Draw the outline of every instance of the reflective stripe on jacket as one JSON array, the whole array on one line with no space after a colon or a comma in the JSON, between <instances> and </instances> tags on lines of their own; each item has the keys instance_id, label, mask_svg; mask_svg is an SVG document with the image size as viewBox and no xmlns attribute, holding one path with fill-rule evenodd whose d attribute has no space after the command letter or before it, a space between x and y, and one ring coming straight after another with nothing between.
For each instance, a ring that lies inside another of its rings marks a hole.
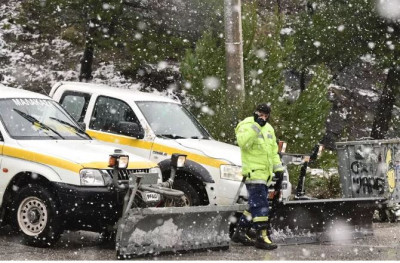
<instances>
[{"instance_id":1,"label":"reflective stripe on jacket","mask_svg":"<svg viewBox=\"0 0 400 263\"><path fill-rule=\"evenodd\" d=\"M242 167L242 172L243 176L248 176L246 183L267 183L272 182L273 172L283 171L283 167L278 152L278 147L275 135L274 130L269 123L262 127L254 121L254 117L248 117L239 123L236 128L235 131L238 144L241 149Z\"/></svg>"}]
</instances>

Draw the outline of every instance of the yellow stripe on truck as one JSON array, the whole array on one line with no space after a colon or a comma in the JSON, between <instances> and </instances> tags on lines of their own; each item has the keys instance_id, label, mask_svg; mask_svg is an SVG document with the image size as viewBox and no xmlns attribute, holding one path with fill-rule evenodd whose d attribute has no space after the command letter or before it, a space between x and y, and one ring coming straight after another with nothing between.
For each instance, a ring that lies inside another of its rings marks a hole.
<instances>
[{"instance_id":1,"label":"yellow stripe on truck","mask_svg":"<svg viewBox=\"0 0 400 263\"><path fill-rule=\"evenodd\" d=\"M97 162L83 163L81 164L69 161L69 160L58 158L51 156L30 151L25 150L18 148L8 146L4 146L3 151L3 155L20 159L22 159L34 162L53 166L74 172L79 173L81 169L85 168L102 169L109 169L108 162ZM128 165L128 169L149 169L155 167L155 163L149 162L136 162L131 160Z\"/></svg>"},{"instance_id":2,"label":"yellow stripe on truck","mask_svg":"<svg viewBox=\"0 0 400 263\"><path fill-rule=\"evenodd\" d=\"M87 133L94 138L103 141L130 146L131 147L139 148L161 152L167 153L169 155L176 153L186 154L188 159L199 163L218 168L223 164L227 164L226 162L216 159L212 158L175 148L166 146L161 144L153 143L131 138L131 137L101 132L90 130L87 131Z\"/></svg>"},{"instance_id":3,"label":"yellow stripe on truck","mask_svg":"<svg viewBox=\"0 0 400 263\"><path fill-rule=\"evenodd\" d=\"M20 159L22 159L38 163L45 164L58 167L64 169L72 171L78 173L83 167L82 165L73 162L43 154L35 152L25 150L18 148L8 146L4 146L3 151L3 155Z\"/></svg>"}]
</instances>

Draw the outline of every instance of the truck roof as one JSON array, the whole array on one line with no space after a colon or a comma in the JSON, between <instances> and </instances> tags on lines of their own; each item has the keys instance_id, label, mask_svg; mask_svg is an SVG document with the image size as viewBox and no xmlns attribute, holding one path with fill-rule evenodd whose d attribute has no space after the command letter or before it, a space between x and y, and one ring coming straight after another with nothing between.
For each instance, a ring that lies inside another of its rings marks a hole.
<instances>
[{"instance_id":1,"label":"truck roof","mask_svg":"<svg viewBox=\"0 0 400 263\"><path fill-rule=\"evenodd\" d=\"M129 99L135 101L158 101L165 102L176 103L180 104L180 102L167 97L139 91L131 89L117 88L113 87L103 84L94 83L72 82L57 82L53 87L50 93L50 96L53 96L57 89L62 86L67 89L69 88L74 91L86 92L88 93L109 96L123 100Z\"/></svg>"},{"instance_id":2,"label":"truck roof","mask_svg":"<svg viewBox=\"0 0 400 263\"><path fill-rule=\"evenodd\" d=\"M21 89L15 88L11 88L0 84L0 99L9 98L26 98L45 99L49 99L53 100L50 97L37 93Z\"/></svg>"}]
</instances>

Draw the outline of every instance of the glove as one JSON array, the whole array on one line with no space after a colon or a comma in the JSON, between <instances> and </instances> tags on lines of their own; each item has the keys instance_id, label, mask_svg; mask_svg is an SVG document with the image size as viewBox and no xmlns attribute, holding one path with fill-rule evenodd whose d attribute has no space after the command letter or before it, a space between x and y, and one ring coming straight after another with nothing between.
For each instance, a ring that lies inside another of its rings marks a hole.
<instances>
[{"instance_id":1,"label":"glove","mask_svg":"<svg viewBox=\"0 0 400 263\"><path fill-rule=\"evenodd\" d=\"M275 195L279 194L275 192L280 192L281 188L282 188L282 184L284 172L282 171L277 171L276 173L275 171L275 176L276 182L274 187L275 193Z\"/></svg>"}]
</instances>

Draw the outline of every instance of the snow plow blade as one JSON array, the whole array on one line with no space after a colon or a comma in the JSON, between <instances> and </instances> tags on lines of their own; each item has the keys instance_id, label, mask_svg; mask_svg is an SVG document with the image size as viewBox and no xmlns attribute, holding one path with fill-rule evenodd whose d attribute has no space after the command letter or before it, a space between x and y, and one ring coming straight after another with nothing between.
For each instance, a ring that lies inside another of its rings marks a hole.
<instances>
[{"instance_id":1,"label":"snow plow blade","mask_svg":"<svg viewBox=\"0 0 400 263\"><path fill-rule=\"evenodd\" d=\"M290 201L281 203L277 206L274 214L271 219L271 223L273 230L272 239L279 244L296 244L322 242L331 242L343 240L348 240L360 238L373 234L372 223L374 211L384 199L377 197L369 198L354 198L307 200Z\"/></svg>"},{"instance_id":2,"label":"snow plow blade","mask_svg":"<svg viewBox=\"0 0 400 263\"><path fill-rule=\"evenodd\" d=\"M238 205L220 206L169 207L161 208L132 208L121 218L117 228L116 245L117 255L119 259L129 258L149 254L157 254L163 252L173 252L204 249L228 249L230 240L229 235L229 226L231 219L232 213L244 210L247 205Z\"/></svg>"}]
</instances>

